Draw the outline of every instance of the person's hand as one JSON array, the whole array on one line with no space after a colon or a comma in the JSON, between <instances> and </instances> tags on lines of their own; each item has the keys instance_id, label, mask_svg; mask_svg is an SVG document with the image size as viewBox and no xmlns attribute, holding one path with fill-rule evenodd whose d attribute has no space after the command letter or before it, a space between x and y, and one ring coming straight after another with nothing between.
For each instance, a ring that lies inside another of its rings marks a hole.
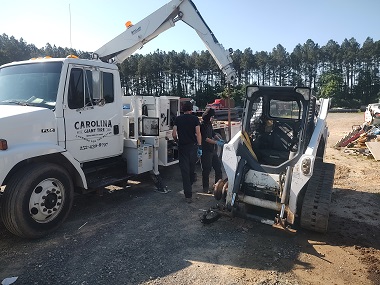
<instances>
[{"instance_id":1,"label":"person's hand","mask_svg":"<svg viewBox=\"0 0 380 285\"><path fill-rule=\"evenodd\" d=\"M225 144L224 140L220 140L222 139L216 141L216 142L218 146L223 146Z\"/></svg>"},{"instance_id":2,"label":"person's hand","mask_svg":"<svg viewBox=\"0 0 380 285\"><path fill-rule=\"evenodd\" d=\"M202 156L202 149L199 147L198 146L197 155L198 158Z\"/></svg>"}]
</instances>

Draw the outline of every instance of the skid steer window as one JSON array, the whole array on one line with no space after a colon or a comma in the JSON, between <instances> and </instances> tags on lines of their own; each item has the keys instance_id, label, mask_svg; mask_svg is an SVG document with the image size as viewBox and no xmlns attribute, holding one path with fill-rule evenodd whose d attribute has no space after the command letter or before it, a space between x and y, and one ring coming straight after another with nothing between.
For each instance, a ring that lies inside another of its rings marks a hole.
<instances>
[{"instance_id":1,"label":"skid steer window","mask_svg":"<svg viewBox=\"0 0 380 285\"><path fill-rule=\"evenodd\" d=\"M258 124L260 124L262 115L263 115L263 98L261 97L257 97L253 99L250 104L251 104L250 109L249 107L250 112L248 115L250 119L250 127L249 129L245 128L245 131L249 131L247 132L250 133L254 132L257 128Z\"/></svg>"},{"instance_id":2,"label":"skid steer window","mask_svg":"<svg viewBox=\"0 0 380 285\"><path fill-rule=\"evenodd\" d=\"M301 114L300 105L295 101L270 100L270 103L269 116L273 118L280 118L295 119L299 119Z\"/></svg>"}]
</instances>

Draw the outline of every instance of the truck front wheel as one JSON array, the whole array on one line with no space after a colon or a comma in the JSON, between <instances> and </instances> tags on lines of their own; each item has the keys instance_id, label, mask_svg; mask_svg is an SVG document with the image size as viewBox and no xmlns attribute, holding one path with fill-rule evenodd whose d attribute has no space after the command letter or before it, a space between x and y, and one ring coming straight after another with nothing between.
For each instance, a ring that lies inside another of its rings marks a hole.
<instances>
[{"instance_id":1,"label":"truck front wheel","mask_svg":"<svg viewBox=\"0 0 380 285\"><path fill-rule=\"evenodd\" d=\"M68 215L73 203L74 188L69 173L63 168L57 165L50 163L38 163L27 166L16 173L7 184L1 202L1 216L4 224L9 231L18 236L25 238L39 238L53 231L62 224Z\"/></svg>"}]
</instances>

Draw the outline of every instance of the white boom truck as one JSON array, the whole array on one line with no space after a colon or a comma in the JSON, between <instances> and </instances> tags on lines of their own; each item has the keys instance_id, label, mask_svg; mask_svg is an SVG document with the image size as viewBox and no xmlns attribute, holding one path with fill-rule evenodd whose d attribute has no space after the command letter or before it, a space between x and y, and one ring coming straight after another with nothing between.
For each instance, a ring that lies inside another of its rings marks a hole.
<instances>
[{"instance_id":1,"label":"white boom truck","mask_svg":"<svg viewBox=\"0 0 380 285\"><path fill-rule=\"evenodd\" d=\"M279 87L257 86L247 86L242 121L242 129L224 148L222 160L229 181L219 181L214 190L214 195L217 200L224 198L226 208L232 213L273 225L289 228L299 225L304 228L319 232L326 232L328 224L330 203L335 169L334 165L323 161L328 133L326 119L330 103L329 99L316 99L314 92L308 87Z\"/></svg>"},{"instance_id":2,"label":"white boom truck","mask_svg":"<svg viewBox=\"0 0 380 285\"><path fill-rule=\"evenodd\" d=\"M137 96L127 98L122 96L119 72L115 63L120 63L138 49L164 31L174 26L177 21L182 20L194 29L203 41L213 57L226 76L226 82L233 82L235 74L230 54L217 40L199 13L191 0L173 0L95 51L93 60L86 60L73 57L57 59L40 59L9 63L0 67L0 170L1 218L7 229L14 234L26 238L38 238L54 230L65 220L72 206L74 193L91 191L110 184L125 180L132 175L150 171L154 176L158 189L163 191L158 169L158 165L171 165L175 148L171 146L171 118L179 113L179 98L163 97L158 98Z\"/></svg>"}]
</instances>

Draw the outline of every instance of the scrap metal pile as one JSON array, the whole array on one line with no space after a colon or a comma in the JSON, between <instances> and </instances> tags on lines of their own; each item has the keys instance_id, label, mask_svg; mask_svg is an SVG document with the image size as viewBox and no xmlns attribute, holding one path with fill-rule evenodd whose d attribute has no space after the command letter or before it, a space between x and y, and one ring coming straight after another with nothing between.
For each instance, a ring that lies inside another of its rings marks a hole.
<instances>
[{"instance_id":1,"label":"scrap metal pile","mask_svg":"<svg viewBox=\"0 0 380 285\"><path fill-rule=\"evenodd\" d=\"M380 160L380 127L374 125L370 125L366 123L361 126L353 126L351 131L337 142L334 147L339 149L344 147L344 153L352 154L357 155L361 155L365 156L369 158L373 158L376 160Z\"/></svg>"}]
</instances>

